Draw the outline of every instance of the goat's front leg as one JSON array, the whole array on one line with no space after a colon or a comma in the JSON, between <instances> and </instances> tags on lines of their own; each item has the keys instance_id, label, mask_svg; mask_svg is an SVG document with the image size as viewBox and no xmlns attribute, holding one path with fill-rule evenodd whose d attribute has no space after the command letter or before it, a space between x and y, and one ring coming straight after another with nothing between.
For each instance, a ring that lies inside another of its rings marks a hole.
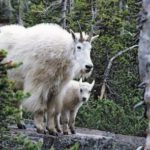
<instances>
[{"instance_id":1,"label":"goat's front leg","mask_svg":"<svg viewBox=\"0 0 150 150\"><path fill-rule=\"evenodd\" d=\"M55 127L57 131L57 132L61 133L60 120L60 113L56 113L55 116Z\"/></svg>"},{"instance_id":2,"label":"goat's front leg","mask_svg":"<svg viewBox=\"0 0 150 150\"><path fill-rule=\"evenodd\" d=\"M55 103L53 102L48 102L47 115L47 130L48 130L50 135L58 136L56 135L58 135L55 128Z\"/></svg>"},{"instance_id":3,"label":"goat's front leg","mask_svg":"<svg viewBox=\"0 0 150 150\"><path fill-rule=\"evenodd\" d=\"M70 113L69 126L70 130L72 134L76 134L75 128L75 124L76 112L74 111Z\"/></svg>"},{"instance_id":4,"label":"goat's front leg","mask_svg":"<svg viewBox=\"0 0 150 150\"><path fill-rule=\"evenodd\" d=\"M66 135L70 134L69 133L68 130L69 116L69 112L63 112L61 115L61 121L63 130L63 134Z\"/></svg>"},{"instance_id":5,"label":"goat's front leg","mask_svg":"<svg viewBox=\"0 0 150 150\"><path fill-rule=\"evenodd\" d=\"M42 134L46 133L45 129L44 120L44 111L38 111L34 113L34 122L38 133L42 133Z\"/></svg>"},{"instance_id":6,"label":"goat's front leg","mask_svg":"<svg viewBox=\"0 0 150 150\"><path fill-rule=\"evenodd\" d=\"M22 105L21 104L17 104L17 105L19 109L19 113L17 119L17 125L19 129L26 129L25 123L24 123L22 115L23 113L22 109Z\"/></svg>"}]
</instances>

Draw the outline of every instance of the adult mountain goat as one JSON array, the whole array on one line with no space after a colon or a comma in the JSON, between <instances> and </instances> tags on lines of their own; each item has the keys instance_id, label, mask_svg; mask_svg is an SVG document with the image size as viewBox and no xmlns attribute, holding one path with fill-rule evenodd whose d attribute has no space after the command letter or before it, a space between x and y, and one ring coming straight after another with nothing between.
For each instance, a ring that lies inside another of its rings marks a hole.
<instances>
[{"instance_id":1,"label":"adult mountain goat","mask_svg":"<svg viewBox=\"0 0 150 150\"><path fill-rule=\"evenodd\" d=\"M90 57L91 43L97 36L93 37L87 35L81 32L79 34L75 34L72 30L70 33L65 30L58 25L54 24L40 24L26 29L25 33L15 34L21 40L15 41L14 46L10 47L8 55L5 61L11 60L17 62L23 62L23 65L22 65L16 69L9 70L9 77L16 82L16 87L21 88L26 92L30 92L31 96L25 99L22 103L22 105L26 110L34 113L34 118L36 127L38 132L44 132L44 124L43 122L44 114L46 111L48 116L47 123L47 127L50 133L56 133L55 128L54 120L54 116L56 109L59 109L59 94L68 81L72 79L76 76L86 76L90 75L93 68L93 64ZM10 39L7 33L8 38L1 38L2 32L0 34L0 48L4 48L2 43L8 44ZM18 126L24 129L24 125L19 122Z\"/></svg>"}]
</instances>

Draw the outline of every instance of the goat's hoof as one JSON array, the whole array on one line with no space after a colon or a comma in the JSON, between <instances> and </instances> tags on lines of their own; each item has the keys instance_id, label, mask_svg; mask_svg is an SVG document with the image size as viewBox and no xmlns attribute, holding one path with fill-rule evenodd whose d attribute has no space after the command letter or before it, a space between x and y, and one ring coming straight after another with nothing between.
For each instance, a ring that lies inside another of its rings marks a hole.
<instances>
[{"instance_id":1,"label":"goat's hoof","mask_svg":"<svg viewBox=\"0 0 150 150\"><path fill-rule=\"evenodd\" d=\"M58 133L55 131L51 129L50 129L46 126L47 131L48 129L49 135L58 136Z\"/></svg>"},{"instance_id":2,"label":"goat's hoof","mask_svg":"<svg viewBox=\"0 0 150 150\"><path fill-rule=\"evenodd\" d=\"M58 133L56 131L48 130L49 134L49 135L58 136Z\"/></svg>"},{"instance_id":3,"label":"goat's hoof","mask_svg":"<svg viewBox=\"0 0 150 150\"><path fill-rule=\"evenodd\" d=\"M72 135L73 134L76 134L76 131L75 130L71 130Z\"/></svg>"},{"instance_id":4,"label":"goat's hoof","mask_svg":"<svg viewBox=\"0 0 150 150\"><path fill-rule=\"evenodd\" d=\"M18 123L17 126L19 129L26 129L26 127L24 123Z\"/></svg>"},{"instance_id":5,"label":"goat's hoof","mask_svg":"<svg viewBox=\"0 0 150 150\"><path fill-rule=\"evenodd\" d=\"M56 129L58 133L61 133L62 132L61 129L57 129L59 128Z\"/></svg>"},{"instance_id":6,"label":"goat's hoof","mask_svg":"<svg viewBox=\"0 0 150 150\"><path fill-rule=\"evenodd\" d=\"M66 131L62 133L65 135L69 135L70 134Z\"/></svg>"},{"instance_id":7,"label":"goat's hoof","mask_svg":"<svg viewBox=\"0 0 150 150\"><path fill-rule=\"evenodd\" d=\"M46 134L46 130L40 129L37 128L37 133L44 134Z\"/></svg>"}]
</instances>

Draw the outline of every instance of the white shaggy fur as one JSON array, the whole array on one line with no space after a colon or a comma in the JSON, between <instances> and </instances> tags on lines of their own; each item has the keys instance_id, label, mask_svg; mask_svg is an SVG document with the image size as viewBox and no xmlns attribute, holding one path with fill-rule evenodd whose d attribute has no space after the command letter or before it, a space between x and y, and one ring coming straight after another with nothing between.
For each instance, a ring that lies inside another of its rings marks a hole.
<instances>
[{"instance_id":1,"label":"white shaggy fur","mask_svg":"<svg viewBox=\"0 0 150 150\"><path fill-rule=\"evenodd\" d=\"M59 131L61 131L59 122L59 118L61 118L62 127L63 131L64 134L68 134L68 124L71 131L71 133L75 134L75 120L77 113L79 109L83 104L83 103L87 102L90 96L92 88L93 88L95 81L94 81L90 84L87 82L82 82L81 78L80 81L80 82L73 80L70 81L64 88L61 96L62 100L59 102L62 102L61 107L61 112L60 114L58 113L55 118L56 125L56 129Z\"/></svg>"},{"instance_id":2,"label":"white shaggy fur","mask_svg":"<svg viewBox=\"0 0 150 150\"><path fill-rule=\"evenodd\" d=\"M12 49L12 48L16 43L17 42L21 39L22 35L24 35L26 30L23 26L17 25L5 25L7 26L0 27L0 48L3 49L7 50Z\"/></svg>"},{"instance_id":3,"label":"white shaggy fur","mask_svg":"<svg viewBox=\"0 0 150 150\"><path fill-rule=\"evenodd\" d=\"M86 40L88 36L83 34L85 40L80 42L79 36L73 33L69 33L56 24L40 24L35 26L25 29L19 26L14 26L6 27L6 33L3 26L0 30L0 48L6 48L9 52L6 61L11 60L17 62L23 62L23 65L22 65L16 69L9 70L9 77L14 80L16 84L16 88L22 89L26 92L30 92L31 96L23 101L23 106L25 109L34 113L36 126L40 131L43 130L43 116L45 111L47 111L48 117L47 128L54 131L54 113L59 103L59 93L61 93L61 89L66 85L66 83L78 75L90 75L93 65L90 56L91 47L91 43L95 36L89 41ZM90 69L85 66L92 66Z\"/></svg>"}]
</instances>

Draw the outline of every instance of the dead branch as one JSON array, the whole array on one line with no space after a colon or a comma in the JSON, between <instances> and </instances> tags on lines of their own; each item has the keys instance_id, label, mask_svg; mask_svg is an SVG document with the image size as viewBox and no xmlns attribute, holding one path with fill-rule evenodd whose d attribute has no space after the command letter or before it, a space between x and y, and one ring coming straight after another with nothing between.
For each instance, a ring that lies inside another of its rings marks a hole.
<instances>
[{"instance_id":1,"label":"dead branch","mask_svg":"<svg viewBox=\"0 0 150 150\"><path fill-rule=\"evenodd\" d=\"M58 1L51 2L51 4L42 11L43 14L47 14L50 9L52 11L59 7L62 2L62 0L56 0Z\"/></svg>"},{"instance_id":2,"label":"dead branch","mask_svg":"<svg viewBox=\"0 0 150 150\"><path fill-rule=\"evenodd\" d=\"M113 61L120 56L125 53L129 51L130 50L134 49L134 48L138 47L138 45L134 45L121 51L114 55L109 61L104 73L103 83L102 84L100 97L99 98L100 100L103 99L103 98L105 94L108 77L112 66Z\"/></svg>"}]
</instances>

